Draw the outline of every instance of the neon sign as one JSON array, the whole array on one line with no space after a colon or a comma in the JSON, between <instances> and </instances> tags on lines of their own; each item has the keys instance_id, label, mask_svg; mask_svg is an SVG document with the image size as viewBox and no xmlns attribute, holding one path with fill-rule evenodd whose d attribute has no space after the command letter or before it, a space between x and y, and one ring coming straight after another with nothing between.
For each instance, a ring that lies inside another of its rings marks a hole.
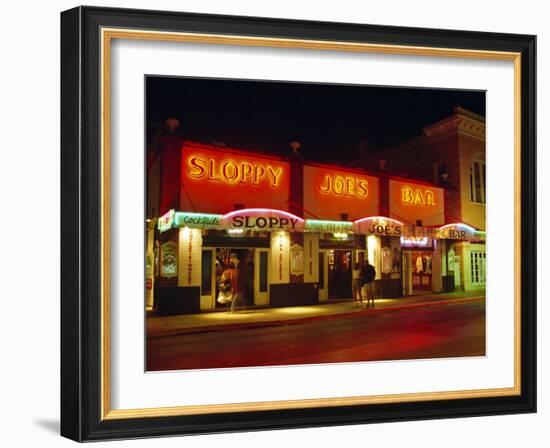
<instances>
[{"instance_id":1,"label":"neon sign","mask_svg":"<svg viewBox=\"0 0 550 448\"><path fill-rule=\"evenodd\" d=\"M419 205L430 206L435 207L435 202L434 195L433 191L429 190L422 190L418 188L414 189L408 186L401 187L401 195L402 203L412 205Z\"/></svg>"},{"instance_id":2,"label":"neon sign","mask_svg":"<svg viewBox=\"0 0 550 448\"><path fill-rule=\"evenodd\" d=\"M188 158L187 163L187 176L193 179L204 179L215 182L222 182L228 184L244 184L255 185L266 184L271 187L275 188L279 185L283 172L283 167L274 167L268 164L256 163L244 160L227 159L220 162L214 158L195 155Z\"/></svg>"},{"instance_id":3,"label":"neon sign","mask_svg":"<svg viewBox=\"0 0 550 448\"><path fill-rule=\"evenodd\" d=\"M304 220L297 216L287 212L273 209L253 208L233 211L224 215L221 220L221 224L233 228L246 230L265 231L285 230L288 231L302 231L304 227Z\"/></svg>"},{"instance_id":4,"label":"neon sign","mask_svg":"<svg viewBox=\"0 0 550 448\"><path fill-rule=\"evenodd\" d=\"M376 216L372 217L367 217L354 221L354 230L358 233L373 235L396 236L401 236L403 233L403 223L394 219L381 216Z\"/></svg>"},{"instance_id":5,"label":"neon sign","mask_svg":"<svg viewBox=\"0 0 550 448\"><path fill-rule=\"evenodd\" d=\"M305 223L305 230L312 232L348 232L352 230L353 223L348 221L341 221L321 220L307 219Z\"/></svg>"},{"instance_id":6,"label":"neon sign","mask_svg":"<svg viewBox=\"0 0 550 448\"><path fill-rule=\"evenodd\" d=\"M442 226L439 230L439 238L443 239L462 240L470 240L475 238L477 233L476 229L468 225L460 223L454 224L449 224Z\"/></svg>"},{"instance_id":7,"label":"neon sign","mask_svg":"<svg viewBox=\"0 0 550 448\"><path fill-rule=\"evenodd\" d=\"M410 236L406 237L402 236L400 239L401 247L413 248L418 247L426 248L432 246L431 240L426 236L422 237L418 237Z\"/></svg>"},{"instance_id":8,"label":"neon sign","mask_svg":"<svg viewBox=\"0 0 550 448\"><path fill-rule=\"evenodd\" d=\"M367 180L355 177L338 175L325 175L322 183L319 187L319 191L324 194L333 194L339 196L351 196L362 200L368 196L368 182Z\"/></svg>"},{"instance_id":9,"label":"neon sign","mask_svg":"<svg viewBox=\"0 0 550 448\"><path fill-rule=\"evenodd\" d=\"M221 228L220 223L222 215L216 214L199 213L187 212L176 212L174 221L176 227L180 227L187 226L193 228Z\"/></svg>"},{"instance_id":10,"label":"neon sign","mask_svg":"<svg viewBox=\"0 0 550 448\"><path fill-rule=\"evenodd\" d=\"M174 222L175 216L175 211L176 210L172 209L160 217L159 216L157 225L158 229L161 233L172 228L172 226Z\"/></svg>"}]
</instances>

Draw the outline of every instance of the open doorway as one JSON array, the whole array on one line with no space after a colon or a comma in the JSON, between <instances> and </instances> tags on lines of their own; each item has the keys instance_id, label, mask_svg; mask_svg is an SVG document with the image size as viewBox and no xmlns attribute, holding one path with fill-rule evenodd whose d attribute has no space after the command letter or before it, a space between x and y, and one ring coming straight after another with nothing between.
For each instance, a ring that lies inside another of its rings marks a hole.
<instances>
[{"instance_id":1,"label":"open doorway","mask_svg":"<svg viewBox=\"0 0 550 448\"><path fill-rule=\"evenodd\" d=\"M352 254L351 250L330 250L328 253L328 285L329 299L351 299L351 268Z\"/></svg>"},{"instance_id":2,"label":"open doorway","mask_svg":"<svg viewBox=\"0 0 550 448\"><path fill-rule=\"evenodd\" d=\"M248 306L254 304L254 255L255 249L241 248L222 248L218 247L215 252L216 260L216 275L215 277L216 299L219 295L222 276L224 272L229 269L235 269L237 273L237 286L239 291L242 296L242 304ZM216 300L216 308L224 308L228 306L227 304L221 304Z\"/></svg>"}]
</instances>

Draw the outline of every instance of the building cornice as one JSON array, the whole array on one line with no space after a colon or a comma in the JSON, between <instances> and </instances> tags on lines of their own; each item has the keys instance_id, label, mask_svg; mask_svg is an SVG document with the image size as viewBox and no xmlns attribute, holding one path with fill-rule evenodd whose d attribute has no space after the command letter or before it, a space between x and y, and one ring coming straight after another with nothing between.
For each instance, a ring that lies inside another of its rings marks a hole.
<instances>
[{"instance_id":1,"label":"building cornice","mask_svg":"<svg viewBox=\"0 0 550 448\"><path fill-rule=\"evenodd\" d=\"M432 138L453 133L458 133L476 138L481 140L485 140L485 134L486 130L485 119L479 115L459 107L455 107L454 112L452 116L424 128L423 127L423 132L426 137Z\"/></svg>"}]
</instances>

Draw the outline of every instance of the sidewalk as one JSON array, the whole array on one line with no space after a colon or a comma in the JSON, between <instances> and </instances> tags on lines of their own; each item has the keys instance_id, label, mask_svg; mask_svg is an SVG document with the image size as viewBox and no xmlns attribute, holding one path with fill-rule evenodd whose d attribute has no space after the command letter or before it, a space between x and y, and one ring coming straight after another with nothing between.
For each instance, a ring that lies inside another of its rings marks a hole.
<instances>
[{"instance_id":1,"label":"sidewalk","mask_svg":"<svg viewBox=\"0 0 550 448\"><path fill-rule=\"evenodd\" d=\"M146 322L148 338L154 338L193 333L199 333L233 329L238 329L297 324L312 321L335 319L387 312L393 312L404 309L460 303L481 300L485 299L485 290L476 291L421 295L391 299L380 298L375 300L375 307L360 307L353 301L333 301L318 305L275 308L248 309L231 313L224 311L185 315L169 316L158 317L148 311Z\"/></svg>"}]
</instances>

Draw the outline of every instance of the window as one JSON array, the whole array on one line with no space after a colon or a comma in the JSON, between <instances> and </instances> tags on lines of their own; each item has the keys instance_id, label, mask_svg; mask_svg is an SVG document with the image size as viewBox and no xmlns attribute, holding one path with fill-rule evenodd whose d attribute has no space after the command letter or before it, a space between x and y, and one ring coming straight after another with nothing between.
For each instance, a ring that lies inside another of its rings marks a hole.
<instances>
[{"instance_id":1,"label":"window","mask_svg":"<svg viewBox=\"0 0 550 448\"><path fill-rule=\"evenodd\" d=\"M472 251L470 254L471 278L472 284L485 284L486 280L486 263L485 265L486 257L486 253L483 251Z\"/></svg>"},{"instance_id":2,"label":"window","mask_svg":"<svg viewBox=\"0 0 550 448\"><path fill-rule=\"evenodd\" d=\"M485 203L486 184L485 179L485 163L480 161L473 161L470 168L470 194L472 202L481 203Z\"/></svg>"}]
</instances>

